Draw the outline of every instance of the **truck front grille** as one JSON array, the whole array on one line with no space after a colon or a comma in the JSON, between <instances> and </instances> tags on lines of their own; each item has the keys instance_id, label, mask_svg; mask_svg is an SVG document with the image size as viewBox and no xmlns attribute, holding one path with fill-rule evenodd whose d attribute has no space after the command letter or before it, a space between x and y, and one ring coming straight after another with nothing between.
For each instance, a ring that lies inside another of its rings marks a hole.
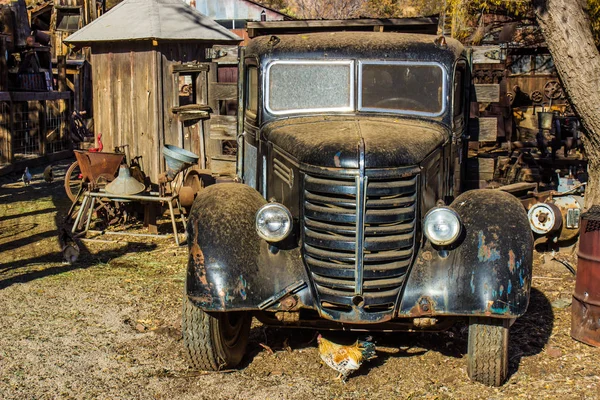
<instances>
[{"instance_id":1,"label":"truck front grille","mask_svg":"<svg viewBox=\"0 0 600 400\"><path fill-rule=\"evenodd\" d=\"M402 286L413 256L417 208L417 175L390 180L368 178L366 182L365 199L360 199L358 177L332 177L305 175L304 184L304 256L318 294L321 308L345 312L357 307L363 312L391 312ZM364 201L364 224L357 227L358 216L357 199L360 205ZM362 281L358 272L358 263L362 263ZM363 243L362 251L356 252L359 242ZM363 259L357 261L357 253Z\"/></svg>"}]
</instances>

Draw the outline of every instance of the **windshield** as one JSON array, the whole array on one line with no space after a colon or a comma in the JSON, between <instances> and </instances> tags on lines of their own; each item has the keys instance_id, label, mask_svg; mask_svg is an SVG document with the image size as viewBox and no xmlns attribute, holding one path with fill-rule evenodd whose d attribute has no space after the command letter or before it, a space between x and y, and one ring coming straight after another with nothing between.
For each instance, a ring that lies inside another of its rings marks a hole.
<instances>
[{"instance_id":1,"label":"windshield","mask_svg":"<svg viewBox=\"0 0 600 400\"><path fill-rule=\"evenodd\" d=\"M283 114L310 111L353 111L354 86L353 61L333 61L325 62L277 61L270 64L267 74L267 109L274 114Z\"/></svg>"},{"instance_id":2,"label":"windshield","mask_svg":"<svg viewBox=\"0 0 600 400\"><path fill-rule=\"evenodd\" d=\"M367 111L383 111L402 112L426 115L438 115L443 112L444 82L443 69L437 64L424 64L393 62L371 62L369 63L360 63L360 88L359 109Z\"/></svg>"},{"instance_id":3,"label":"windshield","mask_svg":"<svg viewBox=\"0 0 600 400\"><path fill-rule=\"evenodd\" d=\"M285 114L330 111L354 111L354 93L356 84L358 91L358 111L387 112L432 116L441 115L445 110L446 87L443 67L436 63L403 62L399 61L362 61L358 63L358 83L354 78L354 61L295 61L273 61L268 67L266 75L266 109L273 114Z\"/></svg>"}]
</instances>

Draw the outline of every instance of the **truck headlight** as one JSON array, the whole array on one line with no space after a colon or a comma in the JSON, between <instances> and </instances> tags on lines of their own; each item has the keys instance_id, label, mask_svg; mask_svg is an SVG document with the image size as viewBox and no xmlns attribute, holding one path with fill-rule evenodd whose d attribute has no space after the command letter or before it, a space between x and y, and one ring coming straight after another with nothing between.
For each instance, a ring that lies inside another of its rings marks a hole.
<instances>
[{"instance_id":1,"label":"truck headlight","mask_svg":"<svg viewBox=\"0 0 600 400\"><path fill-rule=\"evenodd\" d=\"M445 207L436 207L428 212L424 219L423 226L425 236L434 244L440 246L451 244L457 240L461 232L461 222L457 213L452 209Z\"/></svg>"},{"instance_id":2,"label":"truck headlight","mask_svg":"<svg viewBox=\"0 0 600 400\"><path fill-rule=\"evenodd\" d=\"M256 229L259 236L263 239L270 242L278 242L286 238L290 234L292 227L292 216L289 210L284 206L278 203L269 203L259 209L256 215Z\"/></svg>"}]
</instances>

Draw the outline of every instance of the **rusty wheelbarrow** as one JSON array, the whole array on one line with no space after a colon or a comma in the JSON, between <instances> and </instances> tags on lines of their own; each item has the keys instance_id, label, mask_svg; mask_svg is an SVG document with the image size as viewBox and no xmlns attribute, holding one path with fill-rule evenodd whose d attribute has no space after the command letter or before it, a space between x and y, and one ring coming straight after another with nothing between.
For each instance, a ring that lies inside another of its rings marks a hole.
<instances>
[{"instance_id":1,"label":"rusty wheelbarrow","mask_svg":"<svg viewBox=\"0 0 600 400\"><path fill-rule=\"evenodd\" d=\"M66 172L64 185L67 195L72 202L74 202L80 190L92 190L108 182L114 180L119 167L125 155L120 153L96 152L74 150L77 161L72 164Z\"/></svg>"}]
</instances>

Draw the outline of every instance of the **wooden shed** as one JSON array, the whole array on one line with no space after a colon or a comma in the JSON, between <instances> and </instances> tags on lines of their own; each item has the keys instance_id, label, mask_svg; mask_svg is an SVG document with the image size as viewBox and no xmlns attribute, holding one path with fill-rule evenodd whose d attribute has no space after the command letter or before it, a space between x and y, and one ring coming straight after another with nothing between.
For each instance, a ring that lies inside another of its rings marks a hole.
<instances>
[{"instance_id":1,"label":"wooden shed","mask_svg":"<svg viewBox=\"0 0 600 400\"><path fill-rule=\"evenodd\" d=\"M155 184L160 173L164 171L162 148L164 144L172 144L189 150L201 156L203 167L210 167L205 149L208 145L203 122L216 107L210 107L209 94L210 66L206 58L207 49L217 44L230 45L240 43L240 38L180 0L125 0L95 21L68 37L65 42L79 47L90 46L92 54L91 60L92 68L94 117L95 131L101 133L105 151L111 151L115 146L128 145L131 156L142 155L142 168ZM233 94L237 87L232 83Z\"/></svg>"}]
</instances>

